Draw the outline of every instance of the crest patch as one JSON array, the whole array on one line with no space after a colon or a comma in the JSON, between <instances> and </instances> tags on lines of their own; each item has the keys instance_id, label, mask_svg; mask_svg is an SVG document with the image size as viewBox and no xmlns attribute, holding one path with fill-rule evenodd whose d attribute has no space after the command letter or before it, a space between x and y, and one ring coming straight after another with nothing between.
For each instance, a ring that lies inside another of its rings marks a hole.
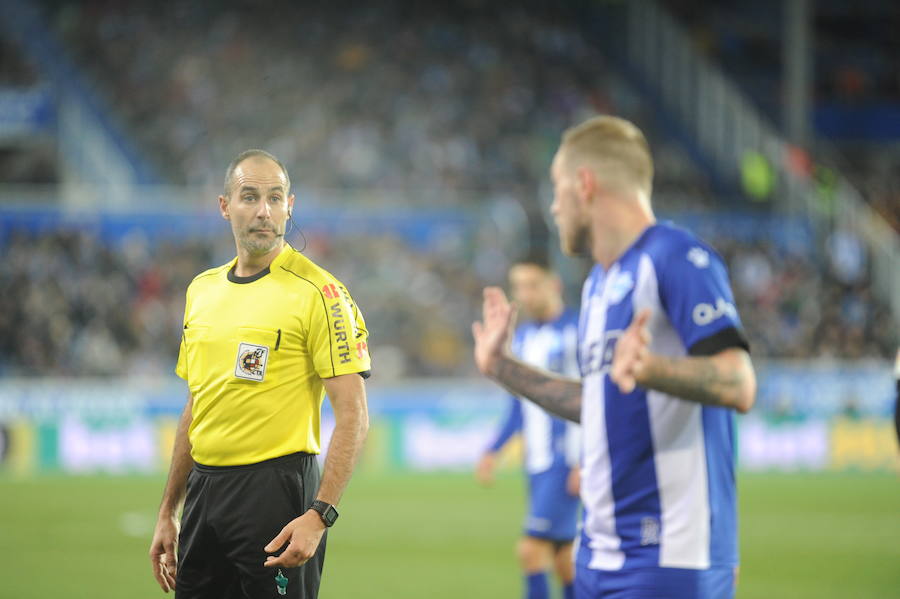
<instances>
[{"instance_id":1,"label":"crest patch","mask_svg":"<svg viewBox=\"0 0 900 599\"><path fill-rule=\"evenodd\" d=\"M235 369L235 376L242 379L260 382L264 380L269 351L269 347L243 342L239 344Z\"/></svg>"}]
</instances>

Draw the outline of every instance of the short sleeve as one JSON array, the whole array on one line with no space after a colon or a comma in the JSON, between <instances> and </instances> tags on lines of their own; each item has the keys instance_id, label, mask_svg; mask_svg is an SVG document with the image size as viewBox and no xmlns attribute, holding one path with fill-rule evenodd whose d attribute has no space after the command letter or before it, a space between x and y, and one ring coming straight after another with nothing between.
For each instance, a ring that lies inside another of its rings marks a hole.
<instances>
[{"instance_id":1,"label":"short sleeve","mask_svg":"<svg viewBox=\"0 0 900 599\"><path fill-rule=\"evenodd\" d=\"M523 420L521 401L518 397L509 396L509 407L507 411L506 417L503 421L495 437L489 446L489 451L494 452L498 452L517 432L521 431Z\"/></svg>"},{"instance_id":2,"label":"short sleeve","mask_svg":"<svg viewBox=\"0 0 900 599\"><path fill-rule=\"evenodd\" d=\"M666 262L661 269L659 292L662 305L684 345L692 355L709 355L730 347L740 347L750 350L742 331L742 326L735 304L725 264L721 257L709 247L698 241L692 244L679 244L666 254Z\"/></svg>"},{"instance_id":3,"label":"short sleeve","mask_svg":"<svg viewBox=\"0 0 900 599\"><path fill-rule=\"evenodd\" d=\"M187 360L185 342L185 335L182 333L180 345L175 372L177 376L187 381Z\"/></svg>"},{"instance_id":4,"label":"short sleeve","mask_svg":"<svg viewBox=\"0 0 900 599\"><path fill-rule=\"evenodd\" d=\"M312 302L309 317L307 339L308 351L313 361L315 369L320 378L330 378L346 374L358 373L365 377L369 374L371 365L368 347L368 334L362 313L355 304L346 288L337 279L329 279L318 291Z\"/></svg>"},{"instance_id":5,"label":"short sleeve","mask_svg":"<svg viewBox=\"0 0 900 599\"><path fill-rule=\"evenodd\" d=\"M184 332L188 325L187 321L189 312L190 298L190 288L189 286L186 296L185 308L183 322L183 326L178 356L175 371L176 375L184 380L188 379L187 357L186 344L186 336Z\"/></svg>"}]
</instances>

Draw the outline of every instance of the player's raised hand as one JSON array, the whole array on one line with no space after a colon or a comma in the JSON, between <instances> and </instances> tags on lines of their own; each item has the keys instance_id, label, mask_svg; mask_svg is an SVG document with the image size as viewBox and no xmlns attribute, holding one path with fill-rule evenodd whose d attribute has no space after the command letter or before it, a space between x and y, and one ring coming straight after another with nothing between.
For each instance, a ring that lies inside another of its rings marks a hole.
<instances>
[{"instance_id":1,"label":"player's raised hand","mask_svg":"<svg viewBox=\"0 0 900 599\"><path fill-rule=\"evenodd\" d=\"M163 591L167 593L171 590L175 590L175 584L177 569L176 549L178 533L178 526L175 518L162 516L158 519L149 553L153 574Z\"/></svg>"},{"instance_id":2,"label":"player's raised hand","mask_svg":"<svg viewBox=\"0 0 900 599\"><path fill-rule=\"evenodd\" d=\"M636 315L632 322L616 343L612 365L610 371L610 377L623 393L630 393L634 390L644 371L649 353L649 349L652 338L647 324L651 316L650 309L645 308Z\"/></svg>"},{"instance_id":3,"label":"player's raised hand","mask_svg":"<svg viewBox=\"0 0 900 599\"><path fill-rule=\"evenodd\" d=\"M515 317L515 307L509 303L503 291L498 287L485 287L483 294L483 320L474 322L472 328L475 343L474 354L476 364L479 370L486 376L493 376L499 361L507 349Z\"/></svg>"}]
</instances>

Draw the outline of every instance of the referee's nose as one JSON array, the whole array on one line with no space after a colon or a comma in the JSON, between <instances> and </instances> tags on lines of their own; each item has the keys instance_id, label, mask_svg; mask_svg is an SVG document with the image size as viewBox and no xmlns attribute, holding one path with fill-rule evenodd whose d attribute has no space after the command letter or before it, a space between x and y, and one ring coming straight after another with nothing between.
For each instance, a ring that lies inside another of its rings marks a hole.
<instances>
[{"instance_id":1,"label":"referee's nose","mask_svg":"<svg viewBox=\"0 0 900 599\"><path fill-rule=\"evenodd\" d=\"M270 203L267 201L259 201L256 216L256 218L263 221L267 221L271 220L271 215L272 209Z\"/></svg>"}]
</instances>

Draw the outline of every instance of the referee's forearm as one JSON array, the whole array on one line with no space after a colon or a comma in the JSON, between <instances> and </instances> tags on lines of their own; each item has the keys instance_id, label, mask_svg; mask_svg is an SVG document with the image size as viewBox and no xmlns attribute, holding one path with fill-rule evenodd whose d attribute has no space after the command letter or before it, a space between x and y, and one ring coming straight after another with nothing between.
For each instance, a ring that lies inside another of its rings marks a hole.
<instances>
[{"instance_id":1,"label":"referee's forearm","mask_svg":"<svg viewBox=\"0 0 900 599\"><path fill-rule=\"evenodd\" d=\"M159 512L160 517L170 517L175 516L184 498L187 478L193 463L190 452L191 448L188 436L188 430L192 421L192 398L190 395L180 418L176 432L170 468Z\"/></svg>"},{"instance_id":2,"label":"referee's forearm","mask_svg":"<svg viewBox=\"0 0 900 599\"><path fill-rule=\"evenodd\" d=\"M329 445L317 499L333 505L337 505L350 479L367 435L369 422L365 394L347 401L333 401L336 423Z\"/></svg>"}]
</instances>

